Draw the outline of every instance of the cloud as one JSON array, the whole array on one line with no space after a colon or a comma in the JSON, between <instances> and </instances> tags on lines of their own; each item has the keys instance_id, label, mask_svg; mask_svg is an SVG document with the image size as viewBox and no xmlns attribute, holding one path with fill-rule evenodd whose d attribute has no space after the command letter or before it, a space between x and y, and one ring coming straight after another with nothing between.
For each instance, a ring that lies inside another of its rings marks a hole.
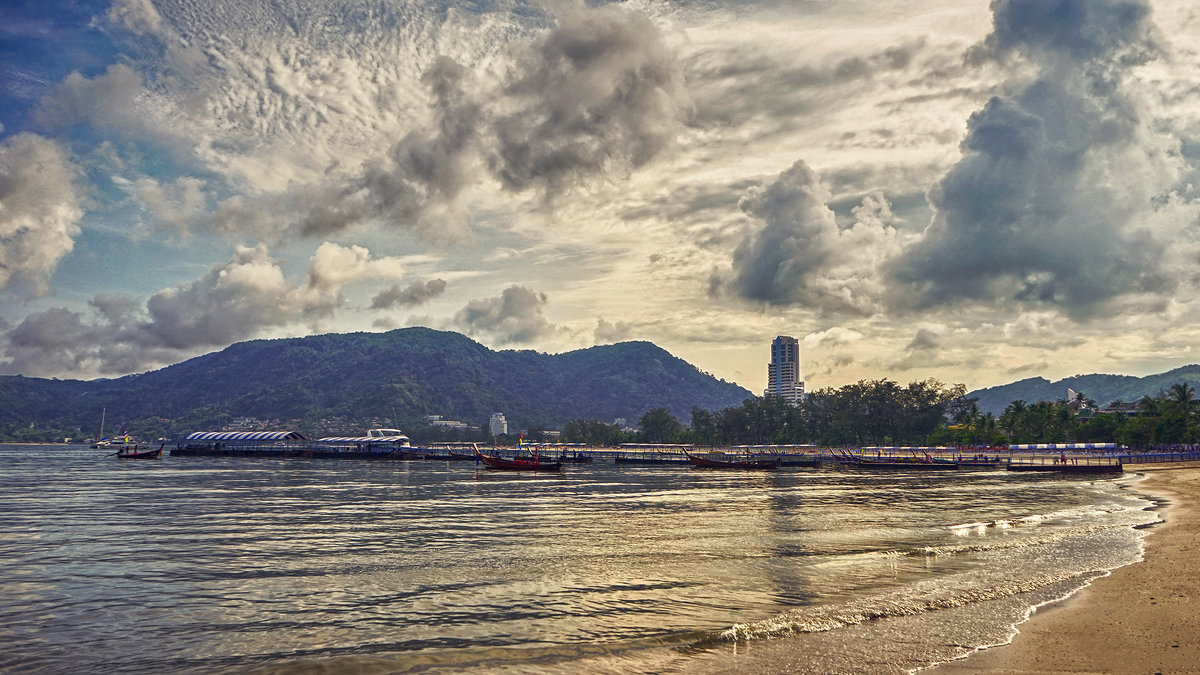
<instances>
[{"instance_id":1,"label":"cloud","mask_svg":"<svg viewBox=\"0 0 1200 675\"><path fill-rule=\"evenodd\" d=\"M831 349L846 346L862 340L864 336L860 331L842 326L836 326L823 331L805 336L802 341L806 350Z\"/></svg>"},{"instance_id":2,"label":"cloud","mask_svg":"<svg viewBox=\"0 0 1200 675\"><path fill-rule=\"evenodd\" d=\"M727 273L718 270L710 280L710 293L730 291L738 298L768 305L797 305L821 312L866 315L875 312L882 292L876 267L901 246L901 238L891 224L894 217L887 199L881 193L869 193L852 212L856 222L842 230L827 204L831 196L817 174L800 160L768 185L748 189L738 205L754 219L755 229L749 232L732 253L732 269Z\"/></svg>"},{"instance_id":3,"label":"cloud","mask_svg":"<svg viewBox=\"0 0 1200 675\"><path fill-rule=\"evenodd\" d=\"M30 315L4 335L4 347L12 372L29 372L34 375L43 372L77 372L84 369L87 352L85 345L95 346L92 329L84 324L79 314L63 308L53 308L42 312Z\"/></svg>"},{"instance_id":4,"label":"cloud","mask_svg":"<svg viewBox=\"0 0 1200 675\"><path fill-rule=\"evenodd\" d=\"M1165 273L1165 243L1142 224L1152 212L1155 196L1171 188L1172 159L1126 83L1126 71L1154 56L1153 32L1146 4L1113 0L1000 0L993 3L996 24L980 53L997 59L1025 58L1035 70L1033 79L1010 82L1011 94L994 97L970 118L960 160L928 193L935 215L922 237L889 266L898 305L925 308L971 301L986 303L1013 301L1023 305L1054 307L1080 320L1103 312L1108 302L1122 294L1170 291L1175 282Z\"/></svg>"},{"instance_id":5,"label":"cloud","mask_svg":"<svg viewBox=\"0 0 1200 675\"><path fill-rule=\"evenodd\" d=\"M219 347L254 337L263 330L331 315L341 304L341 289L352 282L401 276L399 262L393 258L373 258L367 249L358 246L344 247L326 242L313 254L304 283L297 285L287 281L279 261L272 258L266 246L238 247L230 261L213 267L197 280L156 292L142 305L125 296L98 295L91 301L94 317L58 307L30 315L3 336L7 366L13 371L34 374L68 372L128 373L180 360L206 348Z\"/></svg>"},{"instance_id":6,"label":"cloud","mask_svg":"<svg viewBox=\"0 0 1200 675\"><path fill-rule=\"evenodd\" d=\"M808 282L818 275L834 252L837 235L837 227L833 213L826 205L831 195L820 183L819 178L803 161L798 161L767 187L756 187L748 190L739 203L739 207L748 214L763 222L763 227L742 242L733 253L734 284L739 295L746 299L775 304L812 301Z\"/></svg>"},{"instance_id":7,"label":"cloud","mask_svg":"<svg viewBox=\"0 0 1200 675\"><path fill-rule=\"evenodd\" d=\"M447 283L441 279L435 279L425 282L414 282L402 289L398 283L374 296L370 306L371 309L390 309L394 307L410 307L420 305L442 294L447 287Z\"/></svg>"},{"instance_id":8,"label":"cloud","mask_svg":"<svg viewBox=\"0 0 1200 675\"><path fill-rule=\"evenodd\" d=\"M209 194L205 181L194 177L184 176L168 182L161 182L149 177L144 177L134 182L130 189L138 203L152 217L154 224L165 225L185 235L208 218Z\"/></svg>"},{"instance_id":9,"label":"cloud","mask_svg":"<svg viewBox=\"0 0 1200 675\"><path fill-rule=\"evenodd\" d=\"M359 245L343 246L330 242L325 242L319 246L311 259L305 289L315 296L329 296L338 294L346 284L367 279L390 279L402 277L404 273L400 260L392 257L373 258L369 250Z\"/></svg>"},{"instance_id":10,"label":"cloud","mask_svg":"<svg viewBox=\"0 0 1200 675\"><path fill-rule=\"evenodd\" d=\"M143 91L142 75L126 64L112 64L104 73L93 78L88 78L77 72L71 73L49 94L40 101L34 112L34 120L43 127L50 128L70 127L81 124L87 124L121 130L146 129L145 123L138 117L141 108L136 101Z\"/></svg>"},{"instance_id":11,"label":"cloud","mask_svg":"<svg viewBox=\"0 0 1200 675\"><path fill-rule=\"evenodd\" d=\"M752 44L741 42L732 47L721 45L700 50L687 58L684 65L689 88L701 102L691 122L704 128L770 122L762 131L768 134L778 132L781 127L794 127L841 99L854 96L869 88L873 80L890 77L910 79L923 76L913 72L923 68L925 78L953 76L954 45L929 45L924 37L879 47L860 55L845 56L835 53L823 58L814 58L811 53L772 39Z\"/></svg>"},{"instance_id":12,"label":"cloud","mask_svg":"<svg viewBox=\"0 0 1200 675\"><path fill-rule=\"evenodd\" d=\"M34 134L22 133L0 140L0 290L6 289L15 279L30 282L34 294L47 292L50 277L59 263L72 249L80 230L79 221L83 215L83 200L77 189L78 169L56 143Z\"/></svg>"},{"instance_id":13,"label":"cloud","mask_svg":"<svg viewBox=\"0 0 1200 675\"><path fill-rule=\"evenodd\" d=\"M202 277L191 283L160 291L151 296L147 302L149 321L141 326L147 344L162 345L179 351L196 347L225 345L254 335L260 328L283 324L301 317L304 308L298 301L296 289L287 283L278 261L271 258L266 246L261 245L254 247L238 247L233 259L227 264L213 267Z\"/></svg>"},{"instance_id":14,"label":"cloud","mask_svg":"<svg viewBox=\"0 0 1200 675\"><path fill-rule=\"evenodd\" d=\"M481 118L480 109L463 88L468 72L451 58L442 56L438 58L422 77L422 83L431 89L435 129L410 132L383 157L368 163L360 175L343 184L332 186L309 203L298 228L306 235L320 236L339 231L370 219L378 219L392 226L416 228L432 238L458 238L446 228L455 225L459 218L430 218L437 215L453 214L455 203L463 189L477 181L472 162Z\"/></svg>"},{"instance_id":15,"label":"cloud","mask_svg":"<svg viewBox=\"0 0 1200 675\"><path fill-rule=\"evenodd\" d=\"M492 126L495 144L489 165L508 190L519 191L535 186L552 196L581 180L612 170L620 171L643 166L671 146L691 106L675 54L665 45L656 26L644 15L611 5L588 9L576 4L563 15L556 27L525 49L504 89L504 108Z\"/></svg>"},{"instance_id":16,"label":"cloud","mask_svg":"<svg viewBox=\"0 0 1200 675\"><path fill-rule=\"evenodd\" d=\"M643 14L611 6L592 8L569 4L557 24L534 39L516 39L491 58L510 65L498 78L478 53L467 57L437 56L425 66L419 80L429 98L405 101L410 131L385 152L374 155L356 147L361 160L345 162L329 143L304 161L327 161L323 174L291 178L282 189L265 191L257 195L235 194L220 203L209 224L216 231L238 231L247 228L264 235L276 230L311 237L327 237L358 227L377 225L412 230L431 242L457 242L470 236L464 194L492 178L513 193L537 188L547 198L592 180L643 166L671 147L690 106L674 52L666 46L656 26ZM279 106L305 108L315 101L328 103L308 116L339 121L342 111L358 109L360 101L329 100L330 92L311 81L321 72L317 64L296 64L269 54L267 72L257 77L277 84L262 93L273 101L263 124L292 124L277 119ZM236 165L259 176L275 171L247 157ZM223 155L245 142L232 138L207 150ZM249 115L249 102L227 115ZM223 69L233 68L232 55L219 61ZM316 127L306 134L320 138L327 132ZM377 45L360 46L375 59Z\"/></svg>"},{"instance_id":17,"label":"cloud","mask_svg":"<svg viewBox=\"0 0 1200 675\"><path fill-rule=\"evenodd\" d=\"M1109 63L1114 55L1119 57L1120 65L1144 62L1157 50L1150 22L1151 8L1141 0L998 0L993 2L994 28L985 41L985 48L1000 57L1015 52L1060 55L1072 63L1066 66L1074 70L1074 64L1096 61Z\"/></svg>"},{"instance_id":18,"label":"cloud","mask_svg":"<svg viewBox=\"0 0 1200 675\"><path fill-rule=\"evenodd\" d=\"M910 342L904 349L910 354L921 352L934 352L941 347L941 342L937 333L925 328L921 328Z\"/></svg>"},{"instance_id":19,"label":"cloud","mask_svg":"<svg viewBox=\"0 0 1200 675\"><path fill-rule=\"evenodd\" d=\"M523 286L513 285L503 290L499 297L473 300L455 315L454 324L469 335L483 334L492 337L501 344L528 343L553 334L557 328L546 320L543 314L543 308L548 302L546 295Z\"/></svg>"},{"instance_id":20,"label":"cloud","mask_svg":"<svg viewBox=\"0 0 1200 675\"><path fill-rule=\"evenodd\" d=\"M610 322L602 318L599 318L593 335L595 343L600 344L614 343L623 341L628 339L632 332L633 326L628 322Z\"/></svg>"}]
</instances>

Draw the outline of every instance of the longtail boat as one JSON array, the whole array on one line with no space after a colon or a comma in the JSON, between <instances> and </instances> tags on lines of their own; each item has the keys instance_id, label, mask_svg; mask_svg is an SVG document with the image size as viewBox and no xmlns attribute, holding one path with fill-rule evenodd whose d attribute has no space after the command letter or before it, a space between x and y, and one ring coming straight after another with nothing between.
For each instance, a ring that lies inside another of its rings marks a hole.
<instances>
[{"instance_id":1,"label":"longtail boat","mask_svg":"<svg viewBox=\"0 0 1200 675\"><path fill-rule=\"evenodd\" d=\"M877 458L859 457L850 462L855 465L866 468L893 469L931 470L948 469L955 469L960 468L955 461L936 458L921 458L887 457Z\"/></svg>"},{"instance_id":2,"label":"longtail boat","mask_svg":"<svg viewBox=\"0 0 1200 675\"><path fill-rule=\"evenodd\" d=\"M488 469L539 471L560 471L562 466L561 462L545 462L535 456L530 458L517 457L512 459L487 454L477 451L475 456Z\"/></svg>"},{"instance_id":3,"label":"longtail boat","mask_svg":"<svg viewBox=\"0 0 1200 675\"><path fill-rule=\"evenodd\" d=\"M755 470L769 470L778 469L781 464L781 458L777 457L771 458L763 458L747 457L743 459L728 459L702 456L684 452L694 467L701 468Z\"/></svg>"},{"instance_id":4,"label":"longtail boat","mask_svg":"<svg viewBox=\"0 0 1200 675\"><path fill-rule=\"evenodd\" d=\"M165 443L156 449L138 449L135 447L123 448L114 454L119 458L126 459L140 459L161 458Z\"/></svg>"}]
</instances>

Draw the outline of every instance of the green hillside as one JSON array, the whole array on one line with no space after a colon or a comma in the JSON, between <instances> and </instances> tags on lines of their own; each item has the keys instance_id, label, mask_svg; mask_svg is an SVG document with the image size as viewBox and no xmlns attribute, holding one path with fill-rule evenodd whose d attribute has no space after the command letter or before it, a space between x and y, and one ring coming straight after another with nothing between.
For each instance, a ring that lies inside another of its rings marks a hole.
<instances>
[{"instance_id":1,"label":"green hillside","mask_svg":"<svg viewBox=\"0 0 1200 675\"><path fill-rule=\"evenodd\" d=\"M142 434L174 436L191 431L217 429L236 416L278 421L307 430L340 425L349 433L377 423L412 428L434 413L480 426L494 412L504 412L512 428L535 426L556 428L575 418L610 421L621 416L634 423L645 411L662 406L686 421L693 406L714 410L741 403L751 393L735 384L716 379L649 342L630 342L553 355L529 351L493 351L461 334L409 327L385 333L329 334L302 338L248 341L156 371L117 379L86 381L52 380L14 376L0 377L0 438L36 440L52 430L55 436L95 436L104 410L106 433L130 429Z\"/></svg>"},{"instance_id":2,"label":"green hillside","mask_svg":"<svg viewBox=\"0 0 1200 675\"><path fill-rule=\"evenodd\" d=\"M1008 384L969 392L968 397L979 397L978 406L981 412L991 412L998 416L1014 399L1028 402L1066 400L1068 387L1103 406L1115 401L1135 402L1145 396L1155 396L1177 383L1187 383L1200 391L1200 365L1188 365L1164 373L1140 377L1100 374L1078 375L1053 382L1041 377L1030 378Z\"/></svg>"}]
</instances>

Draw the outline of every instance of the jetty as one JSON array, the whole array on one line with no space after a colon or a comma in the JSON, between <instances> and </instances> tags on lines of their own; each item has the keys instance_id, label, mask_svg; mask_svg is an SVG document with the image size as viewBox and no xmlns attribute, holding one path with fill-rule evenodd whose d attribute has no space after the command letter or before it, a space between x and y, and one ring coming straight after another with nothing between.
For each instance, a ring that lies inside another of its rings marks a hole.
<instances>
[{"instance_id":1,"label":"jetty","mask_svg":"<svg viewBox=\"0 0 1200 675\"><path fill-rule=\"evenodd\" d=\"M688 455L737 459L749 463L776 463L782 470L937 471L941 472L995 470L1056 473L1067 475L1114 474L1123 472L1126 466L1164 462L1200 461L1200 450L1191 447L1168 451L1137 451L1110 443L1015 444L1010 446L969 447L917 446L824 447L813 445L765 445L702 446L691 444L624 444L612 447L594 447L576 443L523 443L514 447L487 447L480 443L438 443L423 447L413 446L399 430L371 430L365 435L313 439L294 431L195 432L182 439L168 454L179 457L198 456L365 459L401 461L438 461L477 466L476 449L501 458L517 459L534 455L569 465L606 464L631 467L693 467Z\"/></svg>"}]
</instances>

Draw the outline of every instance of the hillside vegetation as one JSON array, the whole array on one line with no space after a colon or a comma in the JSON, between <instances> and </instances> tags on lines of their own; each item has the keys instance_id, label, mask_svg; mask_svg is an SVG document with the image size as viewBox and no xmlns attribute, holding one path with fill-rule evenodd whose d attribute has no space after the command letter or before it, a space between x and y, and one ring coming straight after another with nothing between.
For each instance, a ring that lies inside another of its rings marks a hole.
<instances>
[{"instance_id":1,"label":"hillside vegetation","mask_svg":"<svg viewBox=\"0 0 1200 675\"><path fill-rule=\"evenodd\" d=\"M302 338L249 341L149 373L108 380L79 381L0 376L0 439L25 440L96 436L104 410L107 434L128 431L147 438L220 428L235 417L253 417L311 433L357 433L373 423L409 429L423 424L423 416L436 415L484 426L493 412L504 412L512 429L538 425L555 429L576 418L610 420L623 417L633 423L649 409L662 408L682 417L696 407L713 410L739 404L752 394L740 386L717 379L649 342L626 342L554 355L528 351L494 351L458 333L409 328L382 333L329 334Z\"/></svg>"},{"instance_id":2,"label":"hillside vegetation","mask_svg":"<svg viewBox=\"0 0 1200 675\"><path fill-rule=\"evenodd\" d=\"M1037 402L1051 402L1068 399L1067 388L1072 389L1103 407L1115 401L1135 402L1147 396L1154 397L1164 392L1177 383L1185 383L1200 390L1200 365L1186 365L1164 373L1141 377L1101 374L1078 375L1052 382L1042 377L1030 378L1004 385L972 391L967 397L978 397L977 406L981 412L1000 416L1012 401Z\"/></svg>"}]
</instances>

